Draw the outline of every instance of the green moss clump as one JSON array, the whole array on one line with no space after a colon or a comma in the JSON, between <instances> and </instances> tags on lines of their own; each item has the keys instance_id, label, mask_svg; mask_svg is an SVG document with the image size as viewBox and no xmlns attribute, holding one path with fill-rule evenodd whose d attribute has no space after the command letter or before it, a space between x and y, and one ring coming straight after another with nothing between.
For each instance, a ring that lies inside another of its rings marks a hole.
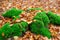
<instances>
[{"instance_id":1,"label":"green moss clump","mask_svg":"<svg viewBox=\"0 0 60 40\"><path fill-rule=\"evenodd\" d=\"M15 36L22 36L22 34L26 32L28 25L28 23L23 21L22 21L19 23L14 24L11 26L12 30L12 35Z\"/></svg>"},{"instance_id":2,"label":"green moss clump","mask_svg":"<svg viewBox=\"0 0 60 40\"><path fill-rule=\"evenodd\" d=\"M22 32L26 32L26 31L28 28L28 23L24 21L21 21L19 25L20 25Z\"/></svg>"},{"instance_id":3,"label":"green moss clump","mask_svg":"<svg viewBox=\"0 0 60 40\"><path fill-rule=\"evenodd\" d=\"M19 22L21 23L16 23L11 26L10 27L10 23L7 23L2 26L2 28L0 28L0 38L1 40L5 39L16 36L22 36L23 33L25 33L28 27L28 23L23 21ZM4 35L2 35L3 32Z\"/></svg>"},{"instance_id":4,"label":"green moss clump","mask_svg":"<svg viewBox=\"0 0 60 40\"><path fill-rule=\"evenodd\" d=\"M0 36L0 40L6 40L6 39Z\"/></svg>"},{"instance_id":5,"label":"green moss clump","mask_svg":"<svg viewBox=\"0 0 60 40\"><path fill-rule=\"evenodd\" d=\"M41 21L34 21L36 22L32 22L30 25L30 28L31 32L35 33L36 34L40 34L49 38L51 38L51 34L48 28L44 27L44 23Z\"/></svg>"},{"instance_id":6,"label":"green moss clump","mask_svg":"<svg viewBox=\"0 0 60 40\"><path fill-rule=\"evenodd\" d=\"M2 14L4 17L13 18L19 16L23 11L23 10L15 8L10 8L12 9L8 10Z\"/></svg>"},{"instance_id":7,"label":"green moss clump","mask_svg":"<svg viewBox=\"0 0 60 40\"><path fill-rule=\"evenodd\" d=\"M41 34L40 33L39 31L41 27L44 27L44 23L41 21L37 22L39 21L34 21L36 22L32 22L30 25L30 29L33 33L37 34Z\"/></svg>"},{"instance_id":8,"label":"green moss clump","mask_svg":"<svg viewBox=\"0 0 60 40\"><path fill-rule=\"evenodd\" d=\"M2 35L2 30L0 28L0 40L4 40L5 39Z\"/></svg>"},{"instance_id":9,"label":"green moss clump","mask_svg":"<svg viewBox=\"0 0 60 40\"><path fill-rule=\"evenodd\" d=\"M20 32L20 27L18 23L14 24L11 26L12 32L11 30L12 34L10 35L15 36L21 36L22 34L21 30Z\"/></svg>"},{"instance_id":10,"label":"green moss clump","mask_svg":"<svg viewBox=\"0 0 60 40\"><path fill-rule=\"evenodd\" d=\"M46 12L42 11L44 12L38 12L34 18L32 19L34 20L38 20L43 21L45 26L49 26L47 25L51 22L50 21L47 15L46 16Z\"/></svg>"},{"instance_id":11,"label":"green moss clump","mask_svg":"<svg viewBox=\"0 0 60 40\"><path fill-rule=\"evenodd\" d=\"M7 23L3 25L1 29L1 31L4 35L5 38L7 38L11 37L11 32L10 23Z\"/></svg>"},{"instance_id":12,"label":"green moss clump","mask_svg":"<svg viewBox=\"0 0 60 40\"><path fill-rule=\"evenodd\" d=\"M47 15L49 18L51 23L53 24L60 25L60 16L57 16L59 15L52 13L54 12L49 11L47 14Z\"/></svg>"},{"instance_id":13,"label":"green moss clump","mask_svg":"<svg viewBox=\"0 0 60 40\"><path fill-rule=\"evenodd\" d=\"M31 23L30 28L32 32L36 34L40 34L44 36L48 36L46 37L51 38L51 34L49 30L49 28L47 28L50 22L49 18L47 17L49 16L47 16L45 11L41 12L38 12L34 18L32 19L37 21Z\"/></svg>"}]
</instances>

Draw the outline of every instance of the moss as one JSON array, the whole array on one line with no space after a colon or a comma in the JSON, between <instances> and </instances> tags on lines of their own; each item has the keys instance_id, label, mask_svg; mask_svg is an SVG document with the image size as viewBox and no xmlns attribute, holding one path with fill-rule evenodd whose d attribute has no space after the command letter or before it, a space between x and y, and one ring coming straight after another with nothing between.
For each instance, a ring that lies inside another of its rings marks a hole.
<instances>
[{"instance_id":1,"label":"moss","mask_svg":"<svg viewBox=\"0 0 60 40\"><path fill-rule=\"evenodd\" d=\"M51 38L51 34L48 27L49 23L56 24L56 25L60 25L60 16L57 16L59 15L52 13L54 12L49 11L46 15L46 13L42 8L30 8L29 10L28 8L28 12L30 10L34 10L32 11L37 10L43 10L42 12L38 12L34 18L32 19L37 21L33 21L29 26L31 27L29 27L31 32L37 34L37 35L40 34L49 38ZM0 40L3 40L10 37L17 36L22 36L22 34L24 34L27 30L28 29L29 31L28 27L28 23L24 21L19 22L21 23L15 23L11 26L10 27L10 23L8 23L4 24L0 30ZM21 17L19 15L24 11L19 9L14 8L10 8L12 9L8 10L3 14L1 14L5 17L9 18L13 18L15 21L18 17L19 18ZM4 33L4 36L2 36L2 33Z\"/></svg>"},{"instance_id":2,"label":"moss","mask_svg":"<svg viewBox=\"0 0 60 40\"><path fill-rule=\"evenodd\" d=\"M49 11L47 14L47 15L49 18L51 23L53 24L60 25L60 16L57 16L59 15L52 13L54 12Z\"/></svg>"},{"instance_id":3,"label":"moss","mask_svg":"<svg viewBox=\"0 0 60 40\"><path fill-rule=\"evenodd\" d=\"M3 16L9 18L13 18L20 15L23 11L23 10L15 8L12 8L8 10L2 14Z\"/></svg>"},{"instance_id":4,"label":"moss","mask_svg":"<svg viewBox=\"0 0 60 40\"><path fill-rule=\"evenodd\" d=\"M44 10L41 8L30 8L27 10Z\"/></svg>"},{"instance_id":5,"label":"moss","mask_svg":"<svg viewBox=\"0 0 60 40\"><path fill-rule=\"evenodd\" d=\"M26 32L28 25L28 23L23 21L19 22L21 23L16 23L11 26L10 27L10 23L8 23L4 24L0 30L0 39L2 40L2 37L4 39L9 38L15 36L22 36L22 34ZM2 35L3 34L5 35Z\"/></svg>"},{"instance_id":6,"label":"moss","mask_svg":"<svg viewBox=\"0 0 60 40\"><path fill-rule=\"evenodd\" d=\"M4 37L2 35L2 30L0 28L0 40L4 40Z\"/></svg>"},{"instance_id":7,"label":"moss","mask_svg":"<svg viewBox=\"0 0 60 40\"><path fill-rule=\"evenodd\" d=\"M44 12L38 12L34 18L32 19L34 20L38 20L43 21L44 25L47 26L49 26L47 25L51 22L50 21L47 15L46 16L46 12L42 11Z\"/></svg>"},{"instance_id":8,"label":"moss","mask_svg":"<svg viewBox=\"0 0 60 40\"><path fill-rule=\"evenodd\" d=\"M28 23L24 21L21 21L19 25L20 25L22 32L26 32L26 31L28 27Z\"/></svg>"},{"instance_id":9,"label":"moss","mask_svg":"<svg viewBox=\"0 0 60 40\"><path fill-rule=\"evenodd\" d=\"M18 23L14 24L11 26L12 32L11 30L12 34L10 35L15 36L21 36L22 34L21 30L20 32L20 27Z\"/></svg>"},{"instance_id":10,"label":"moss","mask_svg":"<svg viewBox=\"0 0 60 40\"><path fill-rule=\"evenodd\" d=\"M36 22L32 22L30 25L30 28L31 32L35 33L36 34L40 34L49 38L51 38L51 34L48 28L44 27L44 23L41 21L34 21Z\"/></svg>"},{"instance_id":11,"label":"moss","mask_svg":"<svg viewBox=\"0 0 60 40\"><path fill-rule=\"evenodd\" d=\"M3 33L5 38L7 38L11 37L11 30L10 25L11 24L7 23L3 25L1 29L2 33Z\"/></svg>"},{"instance_id":12,"label":"moss","mask_svg":"<svg viewBox=\"0 0 60 40\"><path fill-rule=\"evenodd\" d=\"M0 40L6 40L6 39L0 36Z\"/></svg>"},{"instance_id":13,"label":"moss","mask_svg":"<svg viewBox=\"0 0 60 40\"><path fill-rule=\"evenodd\" d=\"M37 22L39 21L34 21L36 22L32 22L30 25L30 29L33 33L40 34L39 29L42 27L44 27L44 23L41 21Z\"/></svg>"},{"instance_id":14,"label":"moss","mask_svg":"<svg viewBox=\"0 0 60 40\"><path fill-rule=\"evenodd\" d=\"M15 36L22 36L22 34L26 32L28 25L28 23L23 21L19 22L21 23L17 23L13 25L12 25L11 29L12 27L12 35Z\"/></svg>"}]
</instances>

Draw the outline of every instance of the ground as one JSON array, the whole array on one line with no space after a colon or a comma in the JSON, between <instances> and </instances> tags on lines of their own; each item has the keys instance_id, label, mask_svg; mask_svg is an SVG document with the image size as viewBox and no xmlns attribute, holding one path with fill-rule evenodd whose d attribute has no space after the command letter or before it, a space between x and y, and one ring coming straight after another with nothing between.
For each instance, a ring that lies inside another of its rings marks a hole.
<instances>
[{"instance_id":1,"label":"ground","mask_svg":"<svg viewBox=\"0 0 60 40\"><path fill-rule=\"evenodd\" d=\"M44 10L49 11L50 10L54 12L55 13L60 15L60 0L2 0L4 1L0 1L0 15L4 12L5 11L13 7L14 7L21 9L26 10L29 8L42 7ZM46 37L44 37L40 35L36 35L32 33L29 31L27 31L23 37L20 37L16 40L48 40L48 38ZM55 25L50 24L49 27L51 32L53 36L50 40L60 40L60 27ZM30 23L31 22L33 17L34 17L35 13L39 11L34 11L32 12L25 12L22 14L21 15L21 19L18 19L20 20L24 20ZM4 24L4 22L10 21L12 19L6 19L1 16L0 16L1 18L0 22L0 26ZM18 20L17 20L17 21L18 21Z\"/></svg>"}]
</instances>

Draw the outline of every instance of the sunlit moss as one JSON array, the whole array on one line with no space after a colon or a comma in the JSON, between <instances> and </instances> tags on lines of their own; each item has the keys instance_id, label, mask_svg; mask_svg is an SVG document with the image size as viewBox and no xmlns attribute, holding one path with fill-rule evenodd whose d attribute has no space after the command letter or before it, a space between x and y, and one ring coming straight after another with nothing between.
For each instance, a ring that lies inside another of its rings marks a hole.
<instances>
[{"instance_id":1,"label":"sunlit moss","mask_svg":"<svg viewBox=\"0 0 60 40\"><path fill-rule=\"evenodd\" d=\"M18 18L18 17L23 11L23 10L15 8L12 8L8 10L1 15L8 18L16 18L14 19Z\"/></svg>"},{"instance_id":2,"label":"sunlit moss","mask_svg":"<svg viewBox=\"0 0 60 40\"><path fill-rule=\"evenodd\" d=\"M44 12L38 12L34 18L32 19L34 20L38 20L43 21L44 25L47 26L49 26L47 25L51 22L50 21L47 15L46 16L46 12L42 11Z\"/></svg>"}]
</instances>

